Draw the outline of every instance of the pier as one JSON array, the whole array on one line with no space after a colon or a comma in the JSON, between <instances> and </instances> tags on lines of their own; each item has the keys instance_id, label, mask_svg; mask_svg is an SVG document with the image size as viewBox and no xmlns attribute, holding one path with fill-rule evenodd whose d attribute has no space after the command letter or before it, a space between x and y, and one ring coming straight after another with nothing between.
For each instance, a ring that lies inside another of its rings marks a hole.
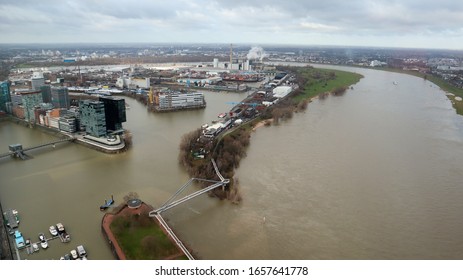
<instances>
[{"instance_id":1,"label":"pier","mask_svg":"<svg viewBox=\"0 0 463 280\"><path fill-rule=\"evenodd\" d=\"M22 250L25 249L28 255L35 253L41 252L40 251L34 251L33 246L34 243L36 246L40 246L40 241L38 242L32 242L24 247L18 250ZM60 236L51 236L50 238L46 238L44 239L48 242L52 240L56 239ZM42 248L42 250L46 250L44 249ZM64 243L63 240L62 242Z\"/></svg>"},{"instance_id":2,"label":"pier","mask_svg":"<svg viewBox=\"0 0 463 280\"><path fill-rule=\"evenodd\" d=\"M51 146L55 147L55 145L60 143L73 141L76 139L73 137L69 137L71 138L62 139L42 144L30 147L24 148L23 148L21 144L13 144L9 145L9 152L4 153L0 155L0 159L6 157L15 157L20 158L24 160L31 158L32 157L28 155L24 152L28 151L41 148L44 147Z\"/></svg>"}]
</instances>

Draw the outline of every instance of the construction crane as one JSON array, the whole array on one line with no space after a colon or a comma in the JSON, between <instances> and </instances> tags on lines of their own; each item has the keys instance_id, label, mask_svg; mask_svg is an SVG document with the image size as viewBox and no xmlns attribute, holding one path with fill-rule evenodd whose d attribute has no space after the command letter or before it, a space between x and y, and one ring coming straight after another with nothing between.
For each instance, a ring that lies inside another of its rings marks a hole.
<instances>
[{"instance_id":1,"label":"construction crane","mask_svg":"<svg viewBox=\"0 0 463 280\"><path fill-rule=\"evenodd\" d=\"M154 93L153 88L151 85L150 90L148 95L149 99L149 104L153 104L154 100Z\"/></svg>"}]
</instances>

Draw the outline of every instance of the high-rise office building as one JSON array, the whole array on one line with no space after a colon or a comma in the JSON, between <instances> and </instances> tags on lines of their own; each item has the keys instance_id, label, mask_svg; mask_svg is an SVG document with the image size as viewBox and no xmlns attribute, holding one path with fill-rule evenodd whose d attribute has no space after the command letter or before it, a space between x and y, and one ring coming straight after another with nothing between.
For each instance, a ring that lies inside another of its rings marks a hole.
<instances>
[{"instance_id":1,"label":"high-rise office building","mask_svg":"<svg viewBox=\"0 0 463 280\"><path fill-rule=\"evenodd\" d=\"M7 110L7 105L5 105L9 102L11 102L10 89L10 82L8 81L2 81L4 82L0 82L0 111L2 111L6 112Z\"/></svg>"},{"instance_id":2,"label":"high-rise office building","mask_svg":"<svg viewBox=\"0 0 463 280\"><path fill-rule=\"evenodd\" d=\"M45 80L42 72L34 72L32 76L31 81L32 90L36 91L39 90L40 90L41 86L45 85Z\"/></svg>"},{"instance_id":3,"label":"high-rise office building","mask_svg":"<svg viewBox=\"0 0 463 280\"><path fill-rule=\"evenodd\" d=\"M104 103L99 101L84 100L79 102L80 119L81 127L85 127L86 133L92 136L101 137L106 135L106 123Z\"/></svg>"},{"instance_id":4,"label":"high-rise office building","mask_svg":"<svg viewBox=\"0 0 463 280\"><path fill-rule=\"evenodd\" d=\"M35 115L34 111L36 107L39 107L41 103L43 103L42 95L42 91L36 91L30 90L28 91L23 91L19 92L22 97L22 103L24 107L24 116L26 121L34 123L35 121Z\"/></svg>"},{"instance_id":5,"label":"high-rise office building","mask_svg":"<svg viewBox=\"0 0 463 280\"><path fill-rule=\"evenodd\" d=\"M125 99L116 97L100 97L99 100L104 103L105 111L106 125L106 129L113 131L118 131L122 130L122 123L126 121L126 116Z\"/></svg>"},{"instance_id":6,"label":"high-rise office building","mask_svg":"<svg viewBox=\"0 0 463 280\"><path fill-rule=\"evenodd\" d=\"M70 105L70 101L68 91L69 90L65 87L51 87L51 102L55 108L64 108L69 109Z\"/></svg>"},{"instance_id":7,"label":"high-rise office building","mask_svg":"<svg viewBox=\"0 0 463 280\"><path fill-rule=\"evenodd\" d=\"M52 103L51 88L51 86L49 85L44 85L40 87L40 89L42 93L43 102L46 103Z\"/></svg>"}]
</instances>

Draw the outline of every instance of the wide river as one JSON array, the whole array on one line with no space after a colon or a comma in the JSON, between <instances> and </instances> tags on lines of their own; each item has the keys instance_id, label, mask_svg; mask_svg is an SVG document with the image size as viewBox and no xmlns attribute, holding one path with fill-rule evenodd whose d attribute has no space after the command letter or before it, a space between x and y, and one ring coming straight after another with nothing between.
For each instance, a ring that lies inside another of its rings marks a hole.
<instances>
[{"instance_id":1,"label":"wide river","mask_svg":"<svg viewBox=\"0 0 463 280\"><path fill-rule=\"evenodd\" d=\"M251 144L237 172L244 200L239 206L203 195L163 214L177 234L201 259L463 259L463 117L456 114L444 92L430 82L413 76L372 70L336 67L362 73L365 77L344 95L311 102L306 112L295 114L293 118L274 126L260 128L252 134ZM71 243L63 244L56 240L50 241L50 249L31 255L20 253L23 259L57 259L79 244L86 246L90 259L114 259L101 233L100 224L102 216L99 207L112 193L118 204L128 192L136 192L144 202L158 207L190 178L178 164L178 147L182 135L215 118L231 107L225 102L242 100L246 94L206 93L207 108L203 110L157 114L150 113L134 100L126 99L130 106L124 126L133 133L134 147L124 154L108 155L71 143L29 152L35 158L25 161L6 158L0 160L0 199L4 209L14 208L20 211L21 219L20 231L35 242L40 231L48 234L48 226L62 221L73 238ZM18 143L28 146L52 140L52 136L8 122L0 122L0 152L6 152L9 144Z\"/></svg>"}]
</instances>

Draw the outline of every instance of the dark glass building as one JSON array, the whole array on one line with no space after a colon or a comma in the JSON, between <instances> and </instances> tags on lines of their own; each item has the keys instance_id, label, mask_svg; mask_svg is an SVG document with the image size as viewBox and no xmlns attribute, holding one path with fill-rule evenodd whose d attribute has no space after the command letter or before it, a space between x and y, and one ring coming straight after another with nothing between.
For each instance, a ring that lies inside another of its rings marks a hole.
<instances>
[{"instance_id":1,"label":"dark glass building","mask_svg":"<svg viewBox=\"0 0 463 280\"><path fill-rule=\"evenodd\" d=\"M100 97L98 101L103 102L104 106L105 115L106 121L106 129L113 132L122 130L122 123L126 121L126 116L125 99L116 97L112 97L108 96L109 97Z\"/></svg>"},{"instance_id":2,"label":"dark glass building","mask_svg":"<svg viewBox=\"0 0 463 280\"><path fill-rule=\"evenodd\" d=\"M46 103L52 103L51 90L51 89L50 85L44 85L40 87L40 89L42 93L43 102Z\"/></svg>"},{"instance_id":3,"label":"dark glass building","mask_svg":"<svg viewBox=\"0 0 463 280\"><path fill-rule=\"evenodd\" d=\"M51 90L51 99L52 103L55 108L64 108L69 109L70 105L70 101L68 91L69 90L65 87L52 87Z\"/></svg>"}]
</instances>

